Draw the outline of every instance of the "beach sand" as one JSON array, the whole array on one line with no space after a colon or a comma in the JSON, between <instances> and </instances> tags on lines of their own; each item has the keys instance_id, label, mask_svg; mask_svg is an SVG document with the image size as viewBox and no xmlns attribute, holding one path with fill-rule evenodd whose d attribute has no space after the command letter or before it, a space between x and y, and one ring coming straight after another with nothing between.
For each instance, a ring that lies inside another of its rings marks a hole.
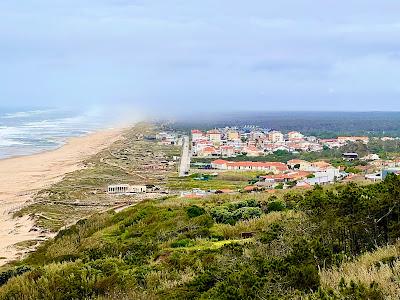
<instances>
[{"instance_id":1,"label":"beach sand","mask_svg":"<svg viewBox=\"0 0 400 300\"><path fill-rule=\"evenodd\" d=\"M62 179L65 174L74 171L83 167L81 163L83 160L97 153L106 148L121 137L123 129L121 128L100 131L84 136L69 139L65 145L58 149L33 155L0 160L0 266L12 260L19 258L22 253L12 245L29 240L39 240L44 235L38 231L30 231L34 225L34 221L28 216L14 219L12 216L13 212L23 207L32 197L36 192ZM48 233L46 237L50 236Z\"/></svg>"}]
</instances>

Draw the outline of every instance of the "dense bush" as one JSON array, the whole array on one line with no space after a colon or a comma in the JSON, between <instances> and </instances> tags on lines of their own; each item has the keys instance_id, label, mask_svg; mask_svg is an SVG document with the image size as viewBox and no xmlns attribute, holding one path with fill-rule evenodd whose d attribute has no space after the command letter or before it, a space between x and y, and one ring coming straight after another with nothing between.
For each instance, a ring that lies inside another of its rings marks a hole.
<instances>
[{"instance_id":1,"label":"dense bush","mask_svg":"<svg viewBox=\"0 0 400 300\"><path fill-rule=\"evenodd\" d=\"M0 286L1 286L7 282L7 281L13 277L21 275L31 270L31 268L27 266L19 266L1 273L0 274Z\"/></svg>"},{"instance_id":2,"label":"dense bush","mask_svg":"<svg viewBox=\"0 0 400 300\"><path fill-rule=\"evenodd\" d=\"M262 215L262 211L259 204L256 200L252 199L251 200L229 203L225 205L216 207L211 210L211 214L214 219L217 223L222 223L234 225L237 221L242 220L248 220L254 218L260 217Z\"/></svg>"},{"instance_id":3,"label":"dense bush","mask_svg":"<svg viewBox=\"0 0 400 300\"><path fill-rule=\"evenodd\" d=\"M192 205L186 209L187 215L191 218L197 217L203 215L205 213L205 209L197 206L196 205Z\"/></svg>"},{"instance_id":4,"label":"dense bush","mask_svg":"<svg viewBox=\"0 0 400 300\"><path fill-rule=\"evenodd\" d=\"M268 212L277 211L282 211L286 209L286 208L285 204L281 201L273 201L268 203L267 208Z\"/></svg>"}]
</instances>

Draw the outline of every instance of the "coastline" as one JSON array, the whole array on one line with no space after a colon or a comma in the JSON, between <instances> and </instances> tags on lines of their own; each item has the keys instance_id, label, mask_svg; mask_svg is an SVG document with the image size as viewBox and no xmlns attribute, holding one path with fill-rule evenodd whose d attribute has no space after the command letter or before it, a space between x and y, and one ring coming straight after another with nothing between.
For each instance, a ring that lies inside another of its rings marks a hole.
<instances>
[{"instance_id":1,"label":"coastline","mask_svg":"<svg viewBox=\"0 0 400 300\"><path fill-rule=\"evenodd\" d=\"M12 216L13 212L20 209L29 203L33 196L36 192L57 182L63 178L65 174L75 171L84 167L80 163L84 160L108 147L113 143L121 138L123 133L127 127L116 127L118 128L100 130L81 136L68 138L65 143L58 148L24 156L17 156L0 159L0 266L19 257L23 254L13 245L31 240L38 240L47 238L51 236L50 234L44 234L38 231L31 230L34 226L34 221L29 215L14 219Z\"/></svg>"}]
</instances>

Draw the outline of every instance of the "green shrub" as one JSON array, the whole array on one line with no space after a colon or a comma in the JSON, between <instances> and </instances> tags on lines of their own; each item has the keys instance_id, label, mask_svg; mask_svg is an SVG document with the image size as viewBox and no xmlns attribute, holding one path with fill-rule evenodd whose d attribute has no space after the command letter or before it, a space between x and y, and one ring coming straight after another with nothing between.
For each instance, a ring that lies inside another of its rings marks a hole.
<instances>
[{"instance_id":1,"label":"green shrub","mask_svg":"<svg viewBox=\"0 0 400 300\"><path fill-rule=\"evenodd\" d=\"M320 278L318 272L318 270L316 266L312 264L307 264L305 265L301 265L299 266L293 265L289 267L288 278L290 282L290 286L299 290L304 291L316 291L320 284Z\"/></svg>"},{"instance_id":2,"label":"green shrub","mask_svg":"<svg viewBox=\"0 0 400 300\"><path fill-rule=\"evenodd\" d=\"M183 239L176 241L171 244L172 249L173 248L177 248L186 247L193 245L193 242L189 239Z\"/></svg>"},{"instance_id":3,"label":"green shrub","mask_svg":"<svg viewBox=\"0 0 400 300\"><path fill-rule=\"evenodd\" d=\"M13 277L21 275L31 270L32 269L28 266L19 266L1 273L0 274L0 286L4 285L7 281Z\"/></svg>"},{"instance_id":4,"label":"green shrub","mask_svg":"<svg viewBox=\"0 0 400 300\"><path fill-rule=\"evenodd\" d=\"M282 211L286 209L286 207L284 203L278 200L277 201L269 202L267 206L268 213L269 212L278 211Z\"/></svg>"},{"instance_id":5,"label":"green shrub","mask_svg":"<svg viewBox=\"0 0 400 300\"><path fill-rule=\"evenodd\" d=\"M260 208L256 207L243 207L235 211L234 215L236 220L247 220L260 217L262 215L262 211Z\"/></svg>"},{"instance_id":6,"label":"green shrub","mask_svg":"<svg viewBox=\"0 0 400 300\"><path fill-rule=\"evenodd\" d=\"M192 205L186 209L187 215L191 218L197 217L202 215L205 214L205 210L202 208L195 205Z\"/></svg>"},{"instance_id":7,"label":"green shrub","mask_svg":"<svg viewBox=\"0 0 400 300\"><path fill-rule=\"evenodd\" d=\"M270 226L270 227L266 232L262 233L259 239L261 243L268 244L274 240L278 238L279 235L283 232L283 228L282 225L275 223Z\"/></svg>"}]
</instances>

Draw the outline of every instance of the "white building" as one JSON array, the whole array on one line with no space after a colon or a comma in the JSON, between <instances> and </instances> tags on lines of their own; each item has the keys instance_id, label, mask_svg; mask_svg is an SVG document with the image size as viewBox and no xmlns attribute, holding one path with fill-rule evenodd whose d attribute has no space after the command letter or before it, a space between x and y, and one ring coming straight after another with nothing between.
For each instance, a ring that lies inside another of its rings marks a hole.
<instances>
[{"instance_id":1,"label":"white building","mask_svg":"<svg viewBox=\"0 0 400 300\"><path fill-rule=\"evenodd\" d=\"M114 185L110 185L107 190L109 194L121 194L128 193L130 186L127 184L118 184Z\"/></svg>"},{"instance_id":2,"label":"white building","mask_svg":"<svg viewBox=\"0 0 400 300\"><path fill-rule=\"evenodd\" d=\"M241 140L239 132L235 130L229 130L226 135L227 135L227 140L230 141L239 141Z\"/></svg>"},{"instance_id":3,"label":"white building","mask_svg":"<svg viewBox=\"0 0 400 300\"><path fill-rule=\"evenodd\" d=\"M268 139L273 143L283 142L284 140L284 136L281 132L277 131L270 131L268 135Z\"/></svg>"},{"instance_id":4,"label":"white building","mask_svg":"<svg viewBox=\"0 0 400 300\"><path fill-rule=\"evenodd\" d=\"M207 131L207 135L208 139L215 144L220 144L222 139L222 135L220 131L216 129L215 129Z\"/></svg>"},{"instance_id":5,"label":"white building","mask_svg":"<svg viewBox=\"0 0 400 300\"><path fill-rule=\"evenodd\" d=\"M316 177L306 179L305 182L313 186L314 185L319 184L317 185L322 185L337 182L335 181L341 178L340 170L335 168L330 168L323 171L315 172L314 175Z\"/></svg>"},{"instance_id":6,"label":"white building","mask_svg":"<svg viewBox=\"0 0 400 300\"><path fill-rule=\"evenodd\" d=\"M109 185L107 189L107 192L110 194L120 194L139 193L146 193L147 191L147 187L144 185L138 185L120 184L116 184L114 185Z\"/></svg>"},{"instance_id":7,"label":"white building","mask_svg":"<svg viewBox=\"0 0 400 300\"><path fill-rule=\"evenodd\" d=\"M295 131L292 131L288 133L288 138L290 141L295 140L302 140L304 137L304 135L299 132Z\"/></svg>"},{"instance_id":8,"label":"white building","mask_svg":"<svg viewBox=\"0 0 400 300\"><path fill-rule=\"evenodd\" d=\"M195 129L191 131L192 137L192 141L196 141L204 138L204 133L202 131Z\"/></svg>"}]
</instances>

